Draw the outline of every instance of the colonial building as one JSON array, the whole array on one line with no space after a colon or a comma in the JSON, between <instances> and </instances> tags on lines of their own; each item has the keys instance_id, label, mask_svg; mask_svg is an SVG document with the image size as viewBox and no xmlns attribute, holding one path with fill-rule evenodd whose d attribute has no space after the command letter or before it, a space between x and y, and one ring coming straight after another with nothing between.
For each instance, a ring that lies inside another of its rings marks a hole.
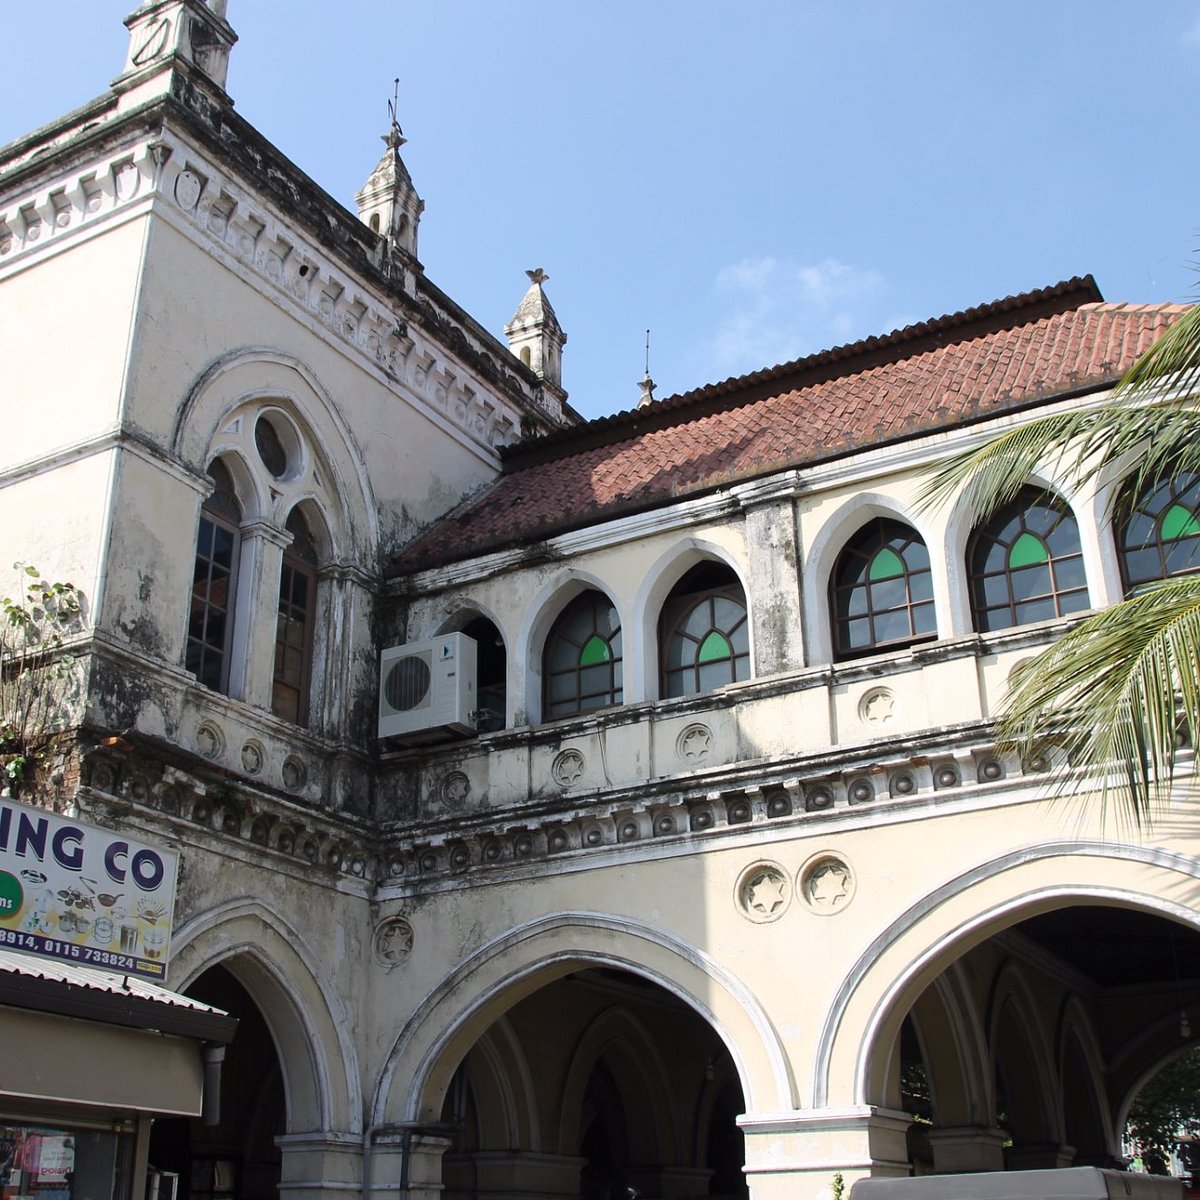
<instances>
[{"instance_id":1,"label":"colonial building","mask_svg":"<svg viewBox=\"0 0 1200 1200\"><path fill-rule=\"evenodd\" d=\"M1084 488L1050 465L1008 509L975 517L960 504L923 508L917 496L944 457L1040 412L1093 404L1183 310L1105 303L1091 278L1076 279L581 424L563 391L563 333L537 270L501 342L434 285L417 254L422 201L401 159L399 127L349 212L235 114L223 87L234 35L221 0L148 0L131 15L125 69L100 99L0 150L0 331L7 435L0 447L0 556L77 585L85 602L58 724L18 797L179 852L169 986L241 1021L225 1061L219 1123L159 1117L147 1153L195 1199L405 1197L827 1197L861 1177L1119 1162L1123 1117L1142 1082L1183 1048L1200 1014L1200 813L1186 785L1148 831L1050 793L1056 746L1023 761L996 748L990 724L1012 671L1081 612L1112 603L1138 582L1188 568L1200 536L1194 480L1164 480L1118 528L1106 514L1118 477ZM10 1120L32 1119L0 1073L0 1100Z\"/></svg>"}]
</instances>

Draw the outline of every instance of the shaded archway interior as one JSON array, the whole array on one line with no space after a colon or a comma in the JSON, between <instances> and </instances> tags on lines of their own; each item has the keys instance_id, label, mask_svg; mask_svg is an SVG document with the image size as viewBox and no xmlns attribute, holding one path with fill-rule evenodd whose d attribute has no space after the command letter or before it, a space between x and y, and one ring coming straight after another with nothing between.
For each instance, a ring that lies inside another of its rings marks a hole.
<instances>
[{"instance_id":1,"label":"shaded archway interior","mask_svg":"<svg viewBox=\"0 0 1200 1200\"><path fill-rule=\"evenodd\" d=\"M728 1051L703 1017L657 984L620 970L593 967L558 979L518 1002L481 1034L460 1065L446 1097L441 1121L454 1141L442 1161L446 1200L475 1200L495 1194L552 1194L596 1200L689 1196L742 1200L748 1195L744 1174L744 1140L735 1120L744 1110L741 1087Z\"/></svg>"},{"instance_id":2,"label":"shaded archway interior","mask_svg":"<svg viewBox=\"0 0 1200 1200\"><path fill-rule=\"evenodd\" d=\"M926 988L906 1014L886 1073L889 1103L910 1114L908 1155L913 1174L1078 1166L1123 1167L1122 1126L1130 1101L1157 1065L1169 1061L1200 1032L1200 932L1153 913L1108 905L1074 904L1027 918L960 955Z\"/></svg>"},{"instance_id":3,"label":"shaded archway interior","mask_svg":"<svg viewBox=\"0 0 1200 1200\"><path fill-rule=\"evenodd\" d=\"M192 998L220 1008L239 1020L238 1029L222 1063L220 1118L216 1126L208 1126L199 1118L156 1119L152 1130L149 1161L153 1170L178 1175L178 1200L273 1200L279 1193L281 1155L275 1139L285 1132L285 1101L282 1074L274 1042L261 1012L242 984L225 968L217 965L204 972L185 991Z\"/></svg>"}]
</instances>

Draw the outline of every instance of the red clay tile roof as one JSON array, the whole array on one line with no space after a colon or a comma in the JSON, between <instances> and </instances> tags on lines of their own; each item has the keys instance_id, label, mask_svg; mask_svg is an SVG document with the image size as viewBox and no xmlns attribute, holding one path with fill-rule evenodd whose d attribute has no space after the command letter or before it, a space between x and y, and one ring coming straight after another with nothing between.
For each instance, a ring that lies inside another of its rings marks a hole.
<instances>
[{"instance_id":1,"label":"red clay tile roof","mask_svg":"<svg viewBox=\"0 0 1200 1200\"><path fill-rule=\"evenodd\" d=\"M556 533L795 466L811 465L866 448L981 419L1068 393L1111 384L1186 308L1178 305L1106 305L1089 276L859 342L556 433L510 448L502 475L408 545L391 565L393 573L405 573L516 545L526 545Z\"/></svg>"}]
</instances>

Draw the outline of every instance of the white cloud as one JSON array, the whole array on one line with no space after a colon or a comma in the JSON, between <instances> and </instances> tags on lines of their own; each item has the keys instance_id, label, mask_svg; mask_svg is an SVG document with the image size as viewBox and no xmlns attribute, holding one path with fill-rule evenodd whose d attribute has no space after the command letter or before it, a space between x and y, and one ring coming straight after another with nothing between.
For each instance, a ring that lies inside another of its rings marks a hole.
<instances>
[{"instance_id":1,"label":"white cloud","mask_svg":"<svg viewBox=\"0 0 1200 1200\"><path fill-rule=\"evenodd\" d=\"M815 264L795 263L769 256L750 258L723 267L716 276L715 292L726 307L712 341L714 368L718 374L737 374L769 366L879 331L877 310L886 286L881 274L830 258Z\"/></svg>"},{"instance_id":2,"label":"white cloud","mask_svg":"<svg viewBox=\"0 0 1200 1200\"><path fill-rule=\"evenodd\" d=\"M1189 47L1200 47L1200 14L1197 14L1188 27L1180 35L1179 40L1180 44Z\"/></svg>"}]
</instances>

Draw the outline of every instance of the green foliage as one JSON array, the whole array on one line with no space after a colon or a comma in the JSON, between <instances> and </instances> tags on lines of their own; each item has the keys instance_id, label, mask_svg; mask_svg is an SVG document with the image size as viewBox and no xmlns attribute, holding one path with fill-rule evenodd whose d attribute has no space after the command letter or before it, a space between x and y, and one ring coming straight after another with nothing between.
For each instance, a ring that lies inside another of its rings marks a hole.
<instances>
[{"instance_id":1,"label":"green foliage","mask_svg":"<svg viewBox=\"0 0 1200 1200\"><path fill-rule=\"evenodd\" d=\"M37 742L61 726L61 698L73 661L64 648L67 636L76 628L81 612L81 594L73 584L45 581L35 567L16 563L23 574L24 592L19 597L0 597L0 793L14 795L25 781L36 757Z\"/></svg>"},{"instance_id":2,"label":"green foliage","mask_svg":"<svg viewBox=\"0 0 1200 1200\"><path fill-rule=\"evenodd\" d=\"M1138 1094L1130 1110L1125 1135L1139 1150L1148 1170L1155 1174L1168 1174L1171 1154L1175 1149L1180 1135L1200 1136L1200 1046L1184 1052L1155 1075Z\"/></svg>"},{"instance_id":3,"label":"green foliage","mask_svg":"<svg viewBox=\"0 0 1200 1200\"><path fill-rule=\"evenodd\" d=\"M1115 795L1136 825L1145 822L1168 789L1174 773L1180 732L1186 731L1193 745L1200 744L1200 574L1152 584L1124 601L1081 622L1018 672L999 716L999 740L1028 758L1040 755L1048 741L1063 746L1070 770L1058 779L1061 790L1100 785L1102 806ZM953 456L924 491L923 502L931 507L955 499L975 522L1016 497L1031 478L1070 478L1077 484L1123 481L1114 491L1112 518L1121 523L1135 498L1154 482L1188 472L1200 472L1200 413L1192 400L1200 385L1200 309L1194 309L1172 326L1120 381L1110 402L1093 408L1045 416L1026 423L976 449Z\"/></svg>"},{"instance_id":4,"label":"green foliage","mask_svg":"<svg viewBox=\"0 0 1200 1200\"><path fill-rule=\"evenodd\" d=\"M831 1194L832 1200L844 1200L845 1188L843 1173L839 1172L834 1175L831 1186Z\"/></svg>"}]
</instances>

